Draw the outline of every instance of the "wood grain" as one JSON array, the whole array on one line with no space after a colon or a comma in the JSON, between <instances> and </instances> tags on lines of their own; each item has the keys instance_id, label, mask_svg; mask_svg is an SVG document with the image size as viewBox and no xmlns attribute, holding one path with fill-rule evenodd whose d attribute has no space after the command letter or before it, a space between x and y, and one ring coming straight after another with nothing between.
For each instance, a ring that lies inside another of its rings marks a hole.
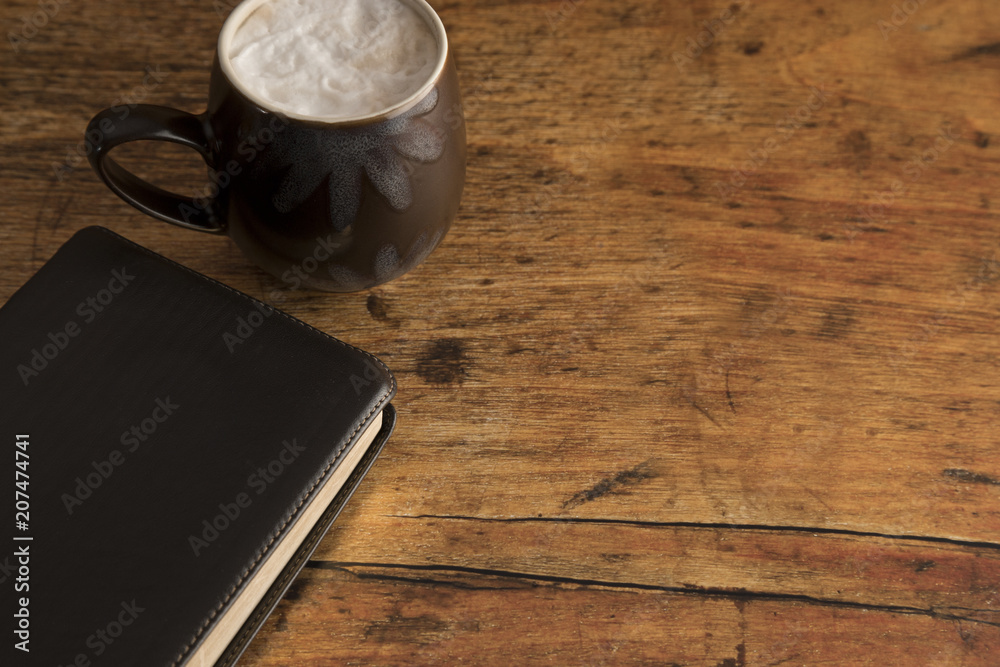
<instances>
[{"instance_id":1,"label":"wood grain","mask_svg":"<svg viewBox=\"0 0 1000 667\"><path fill-rule=\"evenodd\" d=\"M989 3L654 2L435 0L457 58L465 96L469 150L468 182L459 218L441 247L419 269L388 285L349 295L291 291L248 264L229 241L174 229L145 217L114 197L75 155L91 115L121 97L203 111L215 38L231 3L183 0L164 6L123 0L73 0L1 57L0 300L5 300L77 229L97 223L260 298L278 289L289 313L381 356L398 375L399 426L377 466L244 658L244 664L616 664L751 665L802 664L991 665L1000 653L1000 341L1000 220L993 205L1000 182L1000 19ZM156 182L196 189L195 158L158 145L131 152L130 164ZM37 2L13 0L0 8L0 27L16 33Z\"/></svg>"}]
</instances>

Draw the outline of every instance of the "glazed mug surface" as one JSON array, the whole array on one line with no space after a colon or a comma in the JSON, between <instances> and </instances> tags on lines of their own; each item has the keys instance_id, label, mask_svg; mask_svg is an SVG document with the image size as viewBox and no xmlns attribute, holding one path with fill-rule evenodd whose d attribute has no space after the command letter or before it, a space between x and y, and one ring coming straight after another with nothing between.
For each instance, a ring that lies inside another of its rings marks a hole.
<instances>
[{"instance_id":1,"label":"glazed mug surface","mask_svg":"<svg viewBox=\"0 0 1000 667\"><path fill-rule=\"evenodd\" d=\"M235 32L253 12L271 0L247 0L235 8L221 29L212 70L207 112L197 115L162 106L111 107L94 116L86 131L90 162L99 176L119 197L151 216L188 229L229 236L251 261L291 286L336 291L355 291L386 282L419 265L441 241L457 213L465 178L466 140L457 73L441 20L425 0L401 0L422 15L437 42L437 60L432 74L417 92L389 108L367 116L329 120L316 116L281 111L238 79L227 54ZM203 197L185 198L146 182L120 166L108 153L116 146L136 140L168 140L197 150L208 164L209 180Z\"/></svg>"}]
</instances>

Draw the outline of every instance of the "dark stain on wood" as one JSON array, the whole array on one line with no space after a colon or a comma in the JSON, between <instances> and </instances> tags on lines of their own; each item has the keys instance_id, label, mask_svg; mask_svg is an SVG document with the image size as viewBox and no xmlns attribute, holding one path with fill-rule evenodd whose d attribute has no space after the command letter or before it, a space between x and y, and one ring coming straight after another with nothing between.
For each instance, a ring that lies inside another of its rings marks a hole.
<instances>
[{"instance_id":1,"label":"dark stain on wood","mask_svg":"<svg viewBox=\"0 0 1000 667\"><path fill-rule=\"evenodd\" d=\"M567 509L578 506L587 502L591 502L611 493L617 492L622 487L638 484L655 476L650 467L650 459L630 469L621 471L613 476L604 478L592 487L577 493L563 504L563 508Z\"/></svg>"},{"instance_id":2,"label":"dark stain on wood","mask_svg":"<svg viewBox=\"0 0 1000 667\"><path fill-rule=\"evenodd\" d=\"M404 617L398 612L385 619L374 621L367 626L364 631L364 638L376 641L383 641L387 640L398 641L402 638L417 644L425 644L437 641L441 633L449 629L449 623L426 614L410 617Z\"/></svg>"},{"instance_id":3,"label":"dark stain on wood","mask_svg":"<svg viewBox=\"0 0 1000 667\"><path fill-rule=\"evenodd\" d=\"M864 131L858 130L853 130L847 134L843 142L845 149L853 156L853 160L857 168L865 168L870 165L872 154L872 146L871 141Z\"/></svg>"},{"instance_id":4,"label":"dark stain on wood","mask_svg":"<svg viewBox=\"0 0 1000 667\"><path fill-rule=\"evenodd\" d=\"M631 25L637 23L636 19L636 15L638 7L634 5L631 5L623 10L618 16L619 22L623 25Z\"/></svg>"},{"instance_id":5,"label":"dark stain on wood","mask_svg":"<svg viewBox=\"0 0 1000 667\"><path fill-rule=\"evenodd\" d=\"M859 130L854 130L849 132L845 139L845 145L853 152L858 154L871 152L871 141L863 131Z\"/></svg>"},{"instance_id":6,"label":"dark stain on wood","mask_svg":"<svg viewBox=\"0 0 1000 667\"><path fill-rule=\"evenodd\" d=\"M740 643L735 647L736 653L736 658L724 658L721 662L717 663L716 667L746 667L746 650L745 643Z\"/></svg>"},{"instance_id":7,"label":"dark stain on wood","mask_svg":"<svg viewBox=\"0 0 1000 667\"><path fill-rule=\"evenodd\" d=\"M630 559L632 555L626 554L617 554L603 553L599 556L605 561L611 563L620 563Z\"/></svg>"},{"instance_id":8,"label":"dark stain on wood","mask_svg":"<svg viewBox=\"0 0 1000 667\"><path fill-rule=\"evenodd\" d=\"M986 475L974 472L964 469L945 469L942 473L946 476L961 482L982 484L1000 486L1000 481Z\"/></svg>"},{"instance_id":9,"label":"dark stain on wood","mask_svg":"<svg viewBox=\"0 0 1000 667\"><path fill-rule=\"evenodd\" d=\"M418 360L416 370L419 377L429 384L447 384L461 381L467 374L467 368L468 360L463 343L456 339L441 339L431 344L423 353Z\"/></svg>"},{"instance_id":10,"label":"dark stain on wood","mask_svg":"<svg viewBox=\"0 0 1000 667\"><path fill-rule=\"evenodd\" d=\"M764 46L764 42L760 41L752 41L743 44L743 54L750 56L758 54Z\"/></svg>"},{"instance_id":11,"label":"dark stain on wood","mask_svg":"<svg viewBox=\"0 0 1000 667\"><path fill-rule=\"evenodd\" d=\"M951 60L954 61L982 56L1000 55L1000 42L996 42L973 47L953 57Z\"/></svg>"},{"instance_id":12,"label":"dark stain on wood","mask_svg":"<svg viewBox=\"0 0 1000 667\"><path fill-rule=\"evenodd\" d=\"M833 308L824 314L823 319L818 335L825 338L842 338L848 335L855 321L854 312L850 307L842 305Z\"/></svg>"},{"instance_id":13,"label":"dark stain on wood","mask_svg":"<svg viewBox=\"0 0 1000 667\"><path fill-rule=\"evenodd\" d=\"M308 585L306 577L298 577L292 583L282 597L283 600L296 601L301 598L301 588Z\"/></svg>"},{"instance_id":14,"label":"dark stain on wood","mask_svg":"<svg viewBox=\"0 0 1000 667\"><path fill-rule=\"evenodd\" d=\"M386 301L382 298L373 294L367 298L366 306L368 311L374 319L381 321L388 319L388 307Z\"/></svg>"}]
</instances>

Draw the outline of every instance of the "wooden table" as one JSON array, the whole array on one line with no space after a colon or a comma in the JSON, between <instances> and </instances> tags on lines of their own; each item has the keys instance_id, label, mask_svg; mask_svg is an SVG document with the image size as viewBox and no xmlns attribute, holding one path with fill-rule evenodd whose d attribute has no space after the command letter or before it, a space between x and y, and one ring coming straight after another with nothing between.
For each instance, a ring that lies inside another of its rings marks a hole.
<instances>
[{"instance_id":1,"label":"wooden table","mask_svg":"<svg viewBox=\"0 0 1000 667\"><path fill-rule=\"evenodd\" d=\"M420 268L392 283L360 293L287 292L282 305L295 316L381 356L399 376L399 428L369 478L245 656L244 665L579 664L773 665L782 664L995 665L1000 663L1000 214L1000 17L988 2L661 2L433 0L449 31L465 92L469 147L468 182L458 221L439 249ZM228 240L191 233L150 220L111 195L78 154L88 118L121 98L203 111L216 34L231 6L227 1L11 0L3 5L0 112L0 301L6 300L75 230L97 223L260 298L283 285L250 265ZM196 188L205 172L197 157L173 146L152 144L126 155L132 167L159 183Z\"/></svg>"}]
</instances>

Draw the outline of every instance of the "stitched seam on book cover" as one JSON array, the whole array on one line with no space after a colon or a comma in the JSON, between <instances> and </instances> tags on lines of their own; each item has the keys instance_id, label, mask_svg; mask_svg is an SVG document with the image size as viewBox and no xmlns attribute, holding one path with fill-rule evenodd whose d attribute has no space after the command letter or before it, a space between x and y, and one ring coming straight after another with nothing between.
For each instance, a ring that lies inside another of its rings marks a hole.
<instances>
[{"instance_id":1,"label":"stitched seam on book cover","mask_svg":"<svg viewBox=\"0 0 1000 667\"><path fill-rule=\"evenodd\" d=\"M218 614L225 607L280 536L311 497L324 478L336 464L349 443L354 440L363 425L378 411L388 398L387 394L365 417L341 446L333 459L324 469L289 516L273 535L254 560L243 572L240 578L231 588L224 599L220 602L203 623L192 640L186 645L171 667L179 666L191 650L196 644Z\"/></svg>"},{"instance_id":2,"label":"stitched seam on book cover","mask_svg":"<svg viewBox=\"0 0 1000 667\"><path fill-rule=\"evenodd\" d=\"M294 558L287 563L286 568L294 563L280 579L275 581L272 585L273 594L269 593L262 599L257 611L253 612L244 623L246 627L233 638L230 645L220 658L224 664L232 660L232 655L239 650L243 643L247 641L255 634L262 617L266 617L277 600L275 598L280 598L287 584L294 579L300 570L298 563L309 559L305 554L312 551L328 532L324 530L315 532L311 538L300 546L299 557ZM361 481L356 479L359 475L359 468L355 468L348 479L343 488L348 488ZM337 512L338 515L343 506L343 502Z\"/></svg>"}]
</instances>

